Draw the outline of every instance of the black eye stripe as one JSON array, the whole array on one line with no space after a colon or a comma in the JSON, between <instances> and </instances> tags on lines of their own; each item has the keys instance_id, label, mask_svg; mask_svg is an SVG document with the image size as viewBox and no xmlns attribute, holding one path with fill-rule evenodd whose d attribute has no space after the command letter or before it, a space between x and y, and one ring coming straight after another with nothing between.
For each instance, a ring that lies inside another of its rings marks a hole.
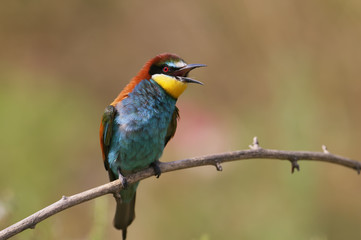
<instances>
[{"instance_id":1,"label":"black eye stripe","mask_svg":"<svg viewBox=\"0 0 361 240\"><path fill-rule=\"evenodd\" d=\"M172 67L165 64L159 65L154 64L154 65L151 66L149 71L149 75L151 75L165 73L167 74L172 72L178 69L173 67Z\"/></svg>"}]
</instances>

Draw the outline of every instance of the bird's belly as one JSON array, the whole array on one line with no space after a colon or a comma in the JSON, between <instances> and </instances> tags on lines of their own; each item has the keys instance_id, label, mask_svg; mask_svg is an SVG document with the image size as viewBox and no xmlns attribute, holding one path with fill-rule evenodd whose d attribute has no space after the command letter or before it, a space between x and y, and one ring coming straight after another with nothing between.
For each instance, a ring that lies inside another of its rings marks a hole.
<instances>
[{"instance_id":1,"label":"bird's belly","mask_svg":"<svg viewBox=\"0 0 361 240\"><path fill-rule=\"evenodd\" d=\"M164 116L161 118L158 116L144 121L140 120L136 121L130 121L119 125L113 138L114 141L111 148L109 161L112 169L116 174L117 169L120 168L122 172L133 172L148 167L153 162L157 160L161 157L164 147L166 134L170 119L170 116Z\"/></svg>"},{"instance_id":2,"label":"bird's belly","mask_svg":"<svg viewBox=\"0 0 361 240\"><path fill-rule=\"evenodd\" d=\"M151 129L147 128L142 131L127 133L128 137L121 141L119 154L118 161L122 170L130 171L129 170L135 171L146 167L153 162L157 160L161 157L164 147L164 140L166 132L166 129Z\"/></svg>"}]
</instances>

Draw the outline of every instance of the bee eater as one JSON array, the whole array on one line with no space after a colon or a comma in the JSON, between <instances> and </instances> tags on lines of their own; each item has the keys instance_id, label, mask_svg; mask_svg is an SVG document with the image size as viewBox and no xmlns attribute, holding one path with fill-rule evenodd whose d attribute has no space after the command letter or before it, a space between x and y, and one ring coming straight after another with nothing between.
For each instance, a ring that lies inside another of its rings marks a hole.
<instances>
[{"instance_id":1,"label":"bee eater","mask_svg":"<svg viewBox=\"0 0 361 240\"><path fill-rule=\"evenodd\" d=\"M206 66L202 64L188 64L175 54L165 53L156 56L147 62L139 72L120 93L110 105L105 109L100 126L100 141L105 168L108 172L110 181L125 177L130 174L150 166L153 167L157 177L161 174L158 164L164 148L168 142L174 135L176 130L179 113L176 103L178 98L186 88L189 83L203 84L200 82L188 77L188 73L193 69ZM120 190L120 199L116 196L116 210L113 223L115 228L122 230L123 239L126 239L127 228L135 218L135 213L134 209L135 205L136 191L139 182L128 185L124 180L123 184L124 189Z\"/></svg>"}]
</instances>

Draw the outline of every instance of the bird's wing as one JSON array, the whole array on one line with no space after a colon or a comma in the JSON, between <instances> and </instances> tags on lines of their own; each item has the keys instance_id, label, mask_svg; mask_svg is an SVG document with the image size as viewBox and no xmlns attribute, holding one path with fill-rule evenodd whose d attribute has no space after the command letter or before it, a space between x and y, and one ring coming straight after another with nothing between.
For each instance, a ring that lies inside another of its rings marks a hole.
<instances>
[{"instance_id":1,"label":"bird's wing","mask_svg":"<svg viewBox=\"0 0 361 240\"><path fill-rule=\"evenodd\" d=\"M105 110L102 119L99 132L100 136L100 143L102 151L103 158L105 169L107 170L109 169L109 165L107 157L108 157L109 150L112 137L112 131L114 119L117 111L115 107L111 105L109 105Z\"/></svg>"},{"instance_id":2,"label":"bird's wing","mask_svg":"<svg viewBox=\"0 0 361 240\"><path fill-rule=\"evenodd\" d=\"M176 131L177 126L177 122L179 118L179 110L176 106L175 109L173 113L171 121L168 127L167 132L165 139L165 146L166 146L168 142L174 135Z\"/></svg>"}]
</instances>

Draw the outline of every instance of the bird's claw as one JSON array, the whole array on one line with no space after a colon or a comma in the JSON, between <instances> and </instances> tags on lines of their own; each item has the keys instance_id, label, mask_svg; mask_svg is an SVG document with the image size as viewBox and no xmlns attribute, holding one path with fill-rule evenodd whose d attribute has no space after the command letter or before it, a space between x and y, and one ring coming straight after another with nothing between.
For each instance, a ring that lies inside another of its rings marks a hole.
<instances>
[{"instance_id":1,"label":"bird's claw","mask_svg":"<svg viewBox=\"0 0 361 240\"><path fill-rule=\"evenodd\" d=\"M161 170L159 164L161 162L157 161L155 161L149 165L154 169L155 175L158 179L159 178L161 174Z\"/></svg>"},{"instance_id":2,"label":"bird's claw","mask_svg":"<svg viewBox=\"0 0 361 240\"><path fill-rule=\"evenodd\" d=\"M120 181L121 179L122 188L125 189L128 187L128 182L126 178L122 175L119 168L118 169L118 174Z\"/></svg>"},{"instance_id":3,"label":"bird's claw","mask_svg":"<svg viewBox=\"0 0 361 240\"><path fill-rule=\"evenodd\" d=\"M127 189L128 187L128 182L126 178L124 176L122 179L122 185L123 189Z\"/></svg>"}]
</instances>

